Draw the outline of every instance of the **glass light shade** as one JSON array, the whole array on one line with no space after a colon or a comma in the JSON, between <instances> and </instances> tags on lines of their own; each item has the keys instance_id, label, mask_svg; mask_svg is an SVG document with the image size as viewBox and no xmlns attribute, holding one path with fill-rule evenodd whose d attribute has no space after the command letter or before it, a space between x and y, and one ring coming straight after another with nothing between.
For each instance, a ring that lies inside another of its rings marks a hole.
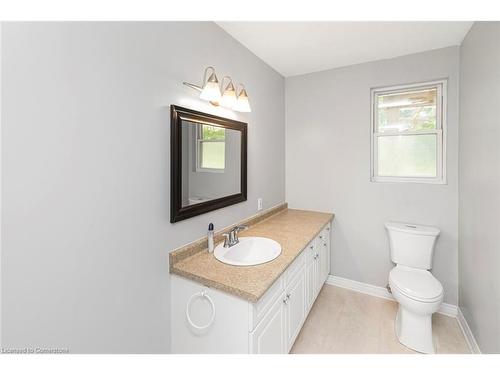
<instances>
[{"instance_id":1,"label":"glass light shade","mask_svg":"<svg viewBox=\"0 0 500 375\"><path fill-rule=\"evenodd\" d=\"M233 84L230 82L227 86L220 100L220 105L225 107L228 108L233 108L235 105L237 101L236 92Z\"/></svg>"},{"instance_id":2,"label":"glass light shade","mask_svg":"<svg viewBox=\"0 0 500 375\"><path fill-rule=\"evenodd\" d=\"M218 102L221 98L221 94L218 80L215 74L216 73L212 73L207 81L204 85L201 94L200 93L200 98L207 101L211 101Z\"/></svg>"},{"instance_id":3,"label":"glass light shade","mask_svg":"<svg viewBox=\"0 0 500 375\"><path fill-rule=\"evenodd\" d=\"M236 103L234 107L234 110L241 112L251 112L251 109L247 94L245 89L244 90L243 88L238 96Z\"/></svg>"}]
</instances>

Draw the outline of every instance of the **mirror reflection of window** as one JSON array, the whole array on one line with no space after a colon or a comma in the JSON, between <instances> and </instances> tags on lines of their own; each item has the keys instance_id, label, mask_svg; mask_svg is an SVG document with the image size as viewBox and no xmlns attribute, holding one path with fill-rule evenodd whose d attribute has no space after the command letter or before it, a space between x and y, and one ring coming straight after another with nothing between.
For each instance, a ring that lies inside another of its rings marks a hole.
<instances>
[{"instance_id":1,"label":"mirror reflection of window","mask_svg":"<svg viewBox=\"0 0 500 375\"><path fill-rule=\"evenodd\" d=\"M241 193L241 131L224 127L209 123L185 121L182 127L182 191L182 207L189 206L236 194Z\"/></svg>"},{"instance_id":2,"label":"mirror reflection of window","mask_svg":"<svg viewBox=\"0 0 500 375\"><path fill-rule=\"evenodd\" d=\"M197 163L196 167L197 171L206 172L224 172L225 166L225 129L223 128L205 124L197 124L197 145L196 149L197 155Z\"/></svg>"},{"instance_id":3,"label":"mirror reflection of window","mask_svg":"<svg viewBox=\"0 0 500 375\"><path fill-rule=\"evenodd\" d=\"M171 106L171 156L172 160L171 177L171 222L175 222L207 212L241 202L246 200L247 186L247 124L237 121L199 112L176 106Z\"/></svg>"}]
</instances>

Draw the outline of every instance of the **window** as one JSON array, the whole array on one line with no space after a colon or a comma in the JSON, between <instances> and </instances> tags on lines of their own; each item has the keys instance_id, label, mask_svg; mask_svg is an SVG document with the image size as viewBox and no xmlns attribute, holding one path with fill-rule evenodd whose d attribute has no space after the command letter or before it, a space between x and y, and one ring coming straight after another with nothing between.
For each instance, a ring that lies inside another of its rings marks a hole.
<instances>
[{"instance_id":1,"label":"window","mask_svg":"<svg viewBox=\"0 0 500 375\"><path fill-rule=\"evenodd\" d=\"M371 167L371 181L376 182L406 182L445 183L445 128L446 80L421 84L376 89L372 89L372 113L371 142L372 146Z\"/></svg>"},{"instance_id":2,"label":"window","mask_svg":"<svg viewBox=\"0 0 500 375\"><path fill-rule=\"evenodd\" d=\"M225 128L202 124L197 126L197 171L203 172L224 172L225 166Z\"/></svg>"}]
</instances>

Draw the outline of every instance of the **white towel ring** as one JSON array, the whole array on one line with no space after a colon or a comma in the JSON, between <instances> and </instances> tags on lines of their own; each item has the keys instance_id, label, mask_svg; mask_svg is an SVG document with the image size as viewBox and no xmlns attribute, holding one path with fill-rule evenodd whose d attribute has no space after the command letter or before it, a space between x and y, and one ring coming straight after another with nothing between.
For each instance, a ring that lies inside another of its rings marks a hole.
<instances>
[{"instance_id":1,"label":"white towel ring","mask_svg":"<svg viewBox=\"0 0 500 375\"><path fill-rule=\"evenodd\" d=\"M213 301L207 293L206 291L201 291L203 292L199 292L192 295L189 300L186 307L186 316L187 320L192 327L198 330L204 330L208 328L212 325L215 320L216 313L215 306ZM189 312L191 305L195 298L199 298L197 297L205 298L208 300L211 306L212 312L211 318L207 324L202 326L195 324L191 319Z\"/></svg>"}]
</instances>

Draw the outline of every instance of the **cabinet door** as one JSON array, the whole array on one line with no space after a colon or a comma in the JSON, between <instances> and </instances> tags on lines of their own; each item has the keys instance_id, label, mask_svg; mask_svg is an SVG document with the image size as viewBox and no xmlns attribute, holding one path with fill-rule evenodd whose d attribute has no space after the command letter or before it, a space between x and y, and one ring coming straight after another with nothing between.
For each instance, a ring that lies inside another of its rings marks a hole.
<instances>
[{"instance_id":1,"label":"cabinet door","mask_svg":"<svg viewBox=\"0 0 500 375\"><path fill-rule=\"evenodd\" d=\"M329 272L327 252L326 243L322 242L320 248L318 262L319 260L320 276L320 283L322 284L325 282ZM323 285L320 285L320 289L321 287Z\"/></svg>"},{"instance_id":2,"label":"cabinet door","mask_svg":"<svg viewBox=\"0 0 500 375\"><path fill-rule=\"evenodd\" d=\"M306 310L306 287L305 268L303 267L289 285L286 290L286 294L285 299L287 307L286 308L286 316L287 328L286 332L287 346L287 351L290 350L301 328L304 321Z\"/></svg>"},{"instance_id":3,"label":"cabinet door","mask_svg":"<svg viewBox=\"0 0 500 375\"><path fill-rule=\"evenodd\" d=\"M331 260L331 251L330 242L331 244L330 238L331 224L328 224L324 230L323 228L323 235L322 233L323 241L323 246L325 249L326 255L325 253L326 262L325 262L323 271L325 274L325 280L327 279L329 274L330 274Z\"/></svg>"},{"instance_id":4,"label":"cabinet door","mask_svg":"<svg viewBox=\"0 0 500 375\"><path fill-rule=\"evenodd\" d=\"M318 236L315 241L314 250L313 263L314 271L313 269L314 277L314 298L316 298L323 284L321 271L322 245L321 241Z\"/></svg>"},{"instance_id":5,"label":"cabinet door","mask_svg":"<svg viewBox=\"0 0 500 375\"><path fill-rule=\"evenodd\" d=\"M314 302L315 298L315 291L316 287L315 276L314 269L315 271L315 261L313 258L313 254L311 254L306 263L306 310L308 311L312 306ZM312 253L314 249L307 249Z\"/></svg>"},{"instance_id":6,"label":"cabinet door","mask_svg":"<svg viewBox=\"0 0 500 375\"><path fill-rule=\"evenodd\" d=\"M283 354L287 352L285 343L286 321L286 312L284 300L285 298L285 293L282 293L258 325L249 335L251 353L260 354Z\"/></svg>"},{"instance_id":7,"label":"cabinet door","mask_svg":"<svg viewBox=\"0 0 500 375\"><path fill-rule=\"evenodd\" d=\"M326 239L325 237L326 243L326 247L328 263L327 271L328 275L327 276L330 274L331 266L331 224L330 222L327 226L325 233L326 235Z\"/></svg>"}]
</instances>

